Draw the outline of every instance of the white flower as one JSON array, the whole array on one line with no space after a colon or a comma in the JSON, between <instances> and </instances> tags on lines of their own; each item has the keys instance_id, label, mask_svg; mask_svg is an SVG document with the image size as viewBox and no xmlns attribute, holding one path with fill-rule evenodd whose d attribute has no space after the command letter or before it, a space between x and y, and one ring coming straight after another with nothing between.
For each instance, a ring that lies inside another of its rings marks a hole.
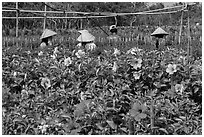
<instances>
[{"instance_id":1,"label":"white flower","mask_svg":"<svg viewBox=\"0 0 204 137\"><path fill-rule=\"evenodd\" d=\"M137 80L140 78L141 74L140 72L134 72L133 75L136 81Z\"/></svg>"},{"instance_id":2,"label":"white flower","mask_svg":"<svg viewBox=\"0 0 204 137\"><path fill-rule=\"evenodd\" d=\"M66 66L70 66L68 65L72 64L72 61L70 57L66 58L65 57L64 64Z\"/></svg>"},{"instance_id":3,"label":"white flower","mask_svg":"<svg viewBox=\"0 0 204 137\"><path fill-rule=\"evenodd\" d=\"M49 89L47 88L51 87L51 83L49 79L50 78L44 77L46 78L42 78L41 84L45 89Z\"/></svg>"},{"instance_id":4,"label":"white flower","mask_svg":"<svg viewBox=\"0 0 204 137\"><path fill-rule=\"evenodd\" d=\"M43 52L41 50L38 54L38 56L42 56L43 54Z\"/></svg>"},{"instance_id":5,"label":"white flower","mask_svg":"<svg viewBox=\"0 0 204 137\"><path fill-rule=\"evenodd\" d=\"M38 126L38 128L42 131L40 132L45 133L47 129L49 126L47 125L41 125L43 126Z\"/></svg>"},{"instance_id":6,"label":"white flower","mask_svg":"<svg viewBox=\"0 0 204 137\"><path fill-rule=\"evenodd\" d=\"M175 87L175 91L181 94L183 93L184 89L184 88L183 84L176 84Z\"/></svg>"},{"instance_id":7,"label":"white flower","mask_svg":"<svg viewBox=\"0 0 204 137\"><path fill-rule=\"evenodd\" d=\"M112 69L115 73L116 72L118 68L118 66L116 62L114 62Z\"/></svg>"},{"instance_id":8,"label":"white flower","mask_svg":"<svg viewBox=\"0 0 204 137\"><path fill-rule=\"evenodd\" d=\"M85 54L86 53L82 50L78 50L75 54L77 57L78 58L82 58Z\"/></svg>"},{"instance_id":9,"label":"white flower","mask_svg":"<svg viewBox=\"0 0 204 137\"><path fill-rule=\"evenodd\" d=\"M119 50L116 48L114 48L114 53L113 53L115 56L120 55L120 50Z\"/></svg>"},{"instance_id":10,"label":"white flower","mask_svg":"<svg viewBox=\"0 0 204 137\"><path fill-rule=\"evenodd\" d=\"M21 91L22 96L24 94L28 95L28 91L24 89Z\"/></svg>"},{"instance_id":11,"label":"white flower","mask_svg":"<svg viewBox=\"0 0 204 137\"><path fill-rule=\"evenodd\" d=\"M187 64L187 60L186 57L180 56L179 56L178 60L184 64L182 65L186 65Z\"/></svg>"},{"instance_id":12,"label":"white flower","mask_svg":"<svg viewBox=\"0 0 204 137\"><path fill-rule=\"evenodd\" d=\"M176 71L177 73L177 65L175 64L171 65L173 64L169 64L166 70L166 72L170 74L171 75L175 73Z\"/></svg>"},{"instance_id":13,"label":"white flower","mask_svg":"<svg viewBox=\"0 0 204 137\"><path fill-rule=\"evenodd\" d=\"M55 47L53 54L56 56L56 55L61 52L58 51L58 47Z\"/></svg>"},{"instance_id":14,"label":"white flower","mask_svg":"<svg viewBox=\"0 0 204 137\"><path fill-rule=\"evenodd\" d=\"M135 69L141 68L142 64L142 59L140 58L136 59L134 59L132 60L130 65L133 66L134 70Z\"/></svg>"},{"instance_id":15,"label":"white flower","mask_svg":"<svg viewBox=\"0 0 204 137\"><path fill-rule=\"evenodd\" d=\"M135 48L131 48L131 49L127 51L127 54L137 55L136 54L141 52L143 50L138 48L139 47L133 47Z\"/></svg>"}]
</instances>

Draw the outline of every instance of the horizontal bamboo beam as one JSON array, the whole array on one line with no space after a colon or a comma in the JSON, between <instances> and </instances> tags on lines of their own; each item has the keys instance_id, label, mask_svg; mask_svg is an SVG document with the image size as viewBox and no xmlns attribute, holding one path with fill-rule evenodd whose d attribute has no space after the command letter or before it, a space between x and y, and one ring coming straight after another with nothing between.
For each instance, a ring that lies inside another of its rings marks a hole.
<instances>
[{"instance_id":1,"label":"horizontal bamboo beam","mask_svg":"<svg viewBox=\"0 0 204 137\"><path fill-rule=\"evenodd\" d=\"M68 13L73 14L91 14L102 15L104 14L97 13L93 13L89 12L91 13L87 12L82 12L68 11L46 11L46 13L53 13L60 14L58 13L64 14ZM36 13L45 13L45 11L30 10L18 10L21 12ZM5 10L1 10L4 11L8 11L17 12L15 11L19 9L17 9L11 8L13 9Z\"/></svg>"},{"instance_id":2,"label":"horizontal bamboo beam","mask_svg":"<svg viewBox=\"0 0 204 137\"><path fill-rule=\"evenodd\" d=\"M47 16L46 18L55 19L70 19L68 18L74 19L78 19L85 18L83 19L88 18L99 18L110 17L114 17L112 16L89 16L85 17L87 16L79 17L51 17ZM41 19L45 17L43 17L17 17L20 19ZM2 17L2 19L16 19L16 17Z\"/></svg>"},{"instance_id":3,"label":"horizontal bamboo beam","mask_svg":"<svg viewBox=\"0 0 204 137\"><path fill-rule=\"evenodd\" d=\"M185 8L183 4L182 6L177 6L165 8L161 9L153 10L146 11L133 13L117 13L101 12L84 12L68 11L46 11L46 13L60 13L65 14L69 13L74 14L92 15L97 15L112 16L117 16L132 15L141 15L141 14L145 15L149 15L164 14L175 13L186 9L186 6ZM5 8L9 10L1 10L4 11L9 11L16 12L14 11L19 10L19 12L37 13L45 13L45 11L29 10L21 10L12 8L8 9L10 8ZM176 8L178 7L183 7L182 9L174 11L164 12L156 12L154 11L159 11L169 9ZM154 13L151 13L152 12Z\"/></svg>"},{"instance_id":4,"label":"horizontal bamboo beam","mask_svg":"<svg viewBox=\"0 0 204 137\"><path fill-rule=\"evenodd\" d=\"M66 14L64 13L76 14L91 15L91 14L94 15L106 15L104 16L111 15L119 16L126 15L130 15L145 14L157 14L168 13L172 13L170 12L158 12L159 11L172 9L177 8L182 8L180 7L187 8L183 6L186 6L184 5L178 5L180 6L176 6L159 9L146 11L145 11L134 13L117 13L101 12L84 12L68 11L46 11L46 13L59 13ZM19 10L21 12L28 12L33 13L31 12L40 13L44 13L45 11L29 10L21 10L13 8L6 7L2 7L2 9L9 9L7 10L1 10L4 11L14 11ZM149 13L151 12L157 12L159 13ZM178 9L177 11L179 11Z\"/></svg>"}]
</instances>

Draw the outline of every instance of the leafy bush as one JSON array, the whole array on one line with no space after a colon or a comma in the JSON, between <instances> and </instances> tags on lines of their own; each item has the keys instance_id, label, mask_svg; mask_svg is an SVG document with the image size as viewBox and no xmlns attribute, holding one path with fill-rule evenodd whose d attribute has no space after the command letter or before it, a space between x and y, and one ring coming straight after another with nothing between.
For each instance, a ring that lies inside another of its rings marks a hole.
<instances>
[{"instance_id":1,"label":"leafy bush","mask_svg":"<svg viewBox=\"0 0 204 137\"><path fill-rule=\"evenodd\" d=\"M126 52L114 49L114 52L105 50L98 54L94 52L77 55L73 52L67 49L60 50L57 54L53 54L53 48L49 48L44 50L42 54L38 54L39 51L10 52L3 49L2 68L3 68L2 89L2 93L3 97L2 102L2 120L3 134L10 135L32 134L37 135L61 135L70 134L74 135L78 134L85 135L123 135L132 134L137 135L141 134L146 135L150 134L163 135L195 135L202 134L202 76L201 59L191 60L188 65L185 51L174 49L170 49L162 51L145 51L134 47Z\"/></svg>"}]
</instances>

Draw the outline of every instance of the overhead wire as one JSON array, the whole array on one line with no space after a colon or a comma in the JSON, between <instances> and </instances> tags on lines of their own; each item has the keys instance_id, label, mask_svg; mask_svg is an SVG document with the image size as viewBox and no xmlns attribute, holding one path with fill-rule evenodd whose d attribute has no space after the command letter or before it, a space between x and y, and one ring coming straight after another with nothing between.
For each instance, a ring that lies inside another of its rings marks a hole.
<instances>
[{"instance_id":1,"label":"overhead wire","mask_svg":"<svg viewBox=\"0 0 204 137\"><path fill-rule=\"evenodd\" d=\"M45 3L43 4L45 4L54 10L57 10L55 11L43 11L29 10L25 10L12 8L6 7L1 7L4 9L9 9L7 10L1 10L4 11L11 11L11 10L15 11L17 10L21 12L36 13L45 13L43 12L50 13L68 13L81 14L85 16L71 17L46 17L49 18L70 18L74 19L83 18L99 18L120 16L131 15L153 15L164 14L175 13L186 9L187 7L187 5L183 5L171 7L167 7L167 8L151 10L147 11L131 13L115 13L99 12L84 12L68 11L64 11L57 9L54 8ZM178 8L180 8L183 7L182 9L178 10L162 12L161 11L166 10ZM4 18L8 18L6 17L1 17ZM24 17L20 17L18 18L22 18ZM93 16L94 14L96 16ZM155 12L156 10L157 12ZM160 12L158 12L159 10ZM88 14L89 16L87 16ZM91 14L92 16L90 16ZM36 16L35 18L37 18ZM41 18L40 16L39 18Z\"/></svg>"}]
</instances>

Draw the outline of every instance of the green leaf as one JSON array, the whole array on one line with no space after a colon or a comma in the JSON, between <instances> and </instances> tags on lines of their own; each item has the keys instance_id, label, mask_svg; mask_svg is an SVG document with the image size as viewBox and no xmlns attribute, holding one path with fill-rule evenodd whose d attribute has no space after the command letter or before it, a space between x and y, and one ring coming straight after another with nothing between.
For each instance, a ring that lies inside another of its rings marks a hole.
<instances>
[{"instance_id":1,"label":"green leaf","mask_svg":"<svg viewBox=\"0 0 204 137\"><path fill-rule=\"evenodd\" d=\"M21 118L16 118L12 121L15 122L22 122L24 120Z\"/></svg>"},{"instance_id":2,"label":"green leaf","mask_svg":"<svg viewBox=\"0 0 204 137\"><path fill-rule=\"evenodd\" d=\"M175 118L173 119L179 122L183 122L183 120L179 118Z\"/></svg>"},{"instance_id":3,"label":"green leaf","mask_svg":"<svg viewBox=\"0 0 204 137\"><path fill-rule=\"evenodd\" d=\"M61 117L66 118L67 118L71 119L70 115L66 114L62 114Z\"/></svg>"},{"instance_id":4,"label":"green leaf","mask_svg":"<svg viewBox=\"0 0 204 137\"><path fill-rule=\"evenodd\" d=\"M97 123L96 126L101 130L105 129L103 128L101 123Z\"/></svg>"},{"instance_id":5,"label":"green leaf","mask_svg":"<svg viewBox=\"0 0 204 137\"><path fill-rule=\"evenodd\" d=\"M71 135L79 135L78 131L79 133L81 129L79 128L77 129L71 130L70 136Z\"/></svg>"},{"instance_id":6,"label":"green leaf","mask_svg":"<svg viewBox=\"0 0 204 137\"><path fill-rule=\"evenodd\" d=\"M183 119L181 120L186 120L186 117L184 116L179 116L179 118Z\"/></svg>"},{"instance_id":7,"label":"green leaf","mask_svg":"<svg viewBox=\"0 0 204 137\"><path fill-rule=\"evenodd\" d=\"M126 133L128 132L127 128L121 128L119 129Z\"/></svg>"},{"instance_id":8,"label":"green leaf","mask_svg":"<svg viewBox=\"0 0 204 137\"><path fill-rule=\"evenodd\" d=\"M106 122L107 122L112 129L117 129L117 125L112 121L107 120Z\"/></svg>"},{"instance_id":9,"label":"green leaf","mask_svg":"<svg viewBox=\"0 0 204 137\"><path fill-rule=\"evenodd\" d=\"M166 121L166 117L159 117L158 120Z\"/></svg>"},{"instance_id":10,"label":"green leaf","mask_svg":"<svg viewBox=\"0 0 204 137\"><path fill-rule=\"evenodd\" d=\"M164 133L168 134L168 131L167 130L163 128L159 128L159 130L164 132Z\"/></svg>"}]
</instances>

